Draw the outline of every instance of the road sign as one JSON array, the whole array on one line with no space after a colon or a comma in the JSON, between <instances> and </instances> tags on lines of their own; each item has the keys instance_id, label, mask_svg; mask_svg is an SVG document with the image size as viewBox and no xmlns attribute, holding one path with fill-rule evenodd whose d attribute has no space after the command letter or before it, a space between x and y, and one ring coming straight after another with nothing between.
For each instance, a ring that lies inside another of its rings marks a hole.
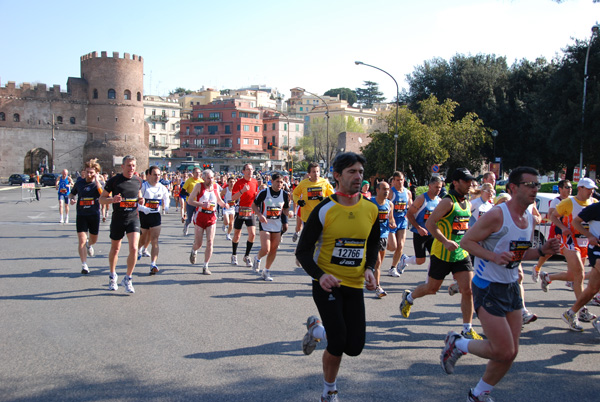
<instances>
[{"instance_id":1,"label":"road sign","mask_svg":"<svg viewBox=\"0 0 600 402\"><path fill-rule=\"evenodd\" d=\"M577 181L576 182L580 180L580 167L576 166L575 168L574 166L573 177L573 181Z\"/></svg>"},{"instance_id":2,"label":"road sign","mask_svg":"<svg viewBox=\"0 0 600 402\"><path fill-rule=\"evenodd\" d=\"M439 173L439 169L440 169L438 164L434 164L432 167L432 173Z\"/></svg>"}]
</instances>

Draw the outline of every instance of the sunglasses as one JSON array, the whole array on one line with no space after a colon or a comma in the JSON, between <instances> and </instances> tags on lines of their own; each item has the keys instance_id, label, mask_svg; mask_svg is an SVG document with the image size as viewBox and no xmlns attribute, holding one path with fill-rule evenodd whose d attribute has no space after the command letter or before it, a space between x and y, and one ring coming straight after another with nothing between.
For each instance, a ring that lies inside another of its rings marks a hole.
<instances>
[{"instance_id":1,"label":"sunglasses","mask_svg":"<svg viewBox=\"0 0 600 402\"><path fill-rule=\"evenodd\" d=\"M532 189L537 188L538 190L541 188L541 184L542 183L530 181L532 182L519 182L518 185L523 185L527 187Z\"/></svg>"}]
</instances>

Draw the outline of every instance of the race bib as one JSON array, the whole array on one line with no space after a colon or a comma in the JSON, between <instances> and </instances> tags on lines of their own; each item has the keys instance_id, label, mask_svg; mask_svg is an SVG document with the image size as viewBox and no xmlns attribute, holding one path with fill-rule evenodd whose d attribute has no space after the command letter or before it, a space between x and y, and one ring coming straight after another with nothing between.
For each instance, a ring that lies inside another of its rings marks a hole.
<instances>
[{"instance_id":1,"label":"race bib","mask_svg":"<svg viewBox=\"0 0 600 402\"><path fill-rule=\"evenodd\" d=\"M227 202L228 208L231 208L235 206L236 201L231 200Z\"/></svg>"},{"instance_id":2,"label":"race bib","mask_svg":"<svg viewBox=\"0 0 600 402\"><path fill-rule=\"evenodd\" d=\"M137 199L123 199L119 204L120 207L126 209L138 208L137 207Z\"/></svg>"},{"instance_id":3,"label":"race bib","mask_svg":"<svg viewBox=\"0 0 600 402\"><path fill-rule=\"evenodd\" d=\"M161 203L160 200L146 200L145 206L150 209L154 210L158 210L160 206Z\"/></svg>"},{"instance_id":4,"label":"race bib","mask_svg":"<svg viewBox=\"0 0 600 402\"><path fill-rule=\"evenodd\" d=\"M353 267L361 266L360 265L363 259L364 248L366 240L363 239L340 238L342 239L336 239L331 258L331 263L342 266Z\"/></svg>"},{"instance_id":5,"label":"race bib","mask_svg":"<svg viewBox=\"0 0 600 402\"><path fill-rule=\"evenodd\" d=\"M94 205L95 201L93 198L81 198L79 201L79 205L83 207L88 207Z\"/></svg>"},{"instance_id":6,"label":"race bib","mask_svg":"<svg viewBox=\"0 0 600 402\"><path fill-rule=\"evenodd\" d=\"M513 269L519 266L523 258L524 253L532 246L532 241L511 241L509 246L509 250L513 255L512 259L506 266L506 268Z\"/></svg>"},{"instance_id":7,"label":"race bib","mask_svg":"<svg viewBox=\"0 0 600 402\"><path fill-rule=\"evenodd\" d=\"M464 235L468 229L468 225L470 217L466 216L455 216L452 225L452 234L457 235Z\"/></svg>"},{"instance_id":8,"label":"race bib","mask_svg":"<svg viewBox=\"0 0 600 402\"><path fill-rule=\"evenodd\" d=\"M394 210L397 211L402 211L406 210L407 204L407 203L403 201L399 201L394 203Z\"/></svg>"},{"instance_id":9,"label":"race bib","mask_svg":"<svg viewBox=\"0 0 600 402\"><path fill-rule=\"evenodd\" d=\"M280 207L276 206L267 206L266 211L266 218L269 219L277 219L280 217L282 210Z\"/></svg>"},{"instance_id":10,"label":"race bib","mask_svg":"<svg viewBox=\"0 0 600 402\"><path fill-rule=\"evenodd\" d=\"M211 214L215 212L216 208L216 203L212 203L212 202L208 204L210 205L200 207L202 213Z\"/></svg>"},{"instance_id":11,"label":"race bib","mask_svg":"<svg viewBox=\"0 0 600 402\"><path fill-rule=\"evenodd\" d=\"M253 212L251 207L244 207L240 206L239 208L238 215L239 217L244 218L248 218L252 217L253 213Z\"/></svg>"},{"instance_id":12,"label":"race bib","mask_svg":"<svg viewBox=\"0 0 600 402\"><path fill-rule=\"evenodd\" d=\"M388 220L388 211L379 211L378 216L378 222L384 224L382 223L386 223Z\"/></svg>"},{"instance_id":13,"label":"race bib","mask_svg":"<svg viewBox=\"0 0 600 402\"><path fill-rule=\"evenodd\" d=\"M312 188L307 188L307 199L310 200L322 200L323 198L323 191L321 187L310 187Z\"/></svg>"},{"instance_id":14,"label":"race bib","mask_svg":"<svg viewBox=\"0 0 600 402\"><path fill-rule=\"evenodd\" d=\"M67 189L66 188L62 188L58 191L61 191L59 192L63 194L67 193Z\"/></svg>"},{"instance_id":15,"label":"race bib","mask_svg":"<svg viewBox=\"0 0 600 402\"><path fill-rule=\"evenodd\" d=\"M427 221L431 214L431 211L427 210L426 210L423 217L424 221Z\"/></svg>"}]
</instances>

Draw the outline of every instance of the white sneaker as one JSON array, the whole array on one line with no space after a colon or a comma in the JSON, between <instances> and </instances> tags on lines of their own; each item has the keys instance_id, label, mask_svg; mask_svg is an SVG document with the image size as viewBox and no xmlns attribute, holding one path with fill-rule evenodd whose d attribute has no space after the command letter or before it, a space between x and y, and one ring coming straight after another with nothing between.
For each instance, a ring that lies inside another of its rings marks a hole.
<instances>
[{"instance_id":1,"label":"white sneaker","mask_svg":"<svg viewBox=\"0 0 600 402\"><path fill-rule=\"evenodd\" d=\"M222 227L223 232L226 232L227 230L227 228L224 224Z\"/></svg>"},{"instance_id":2,"label":"white sneaker","mask_svg":"<svg viewBox=\"0 0 600 402\"><path fill-rule=\"evenodd\" d=\"M297 241L299 237L299 233L297 232L295 232L292 237L292 241L295 242Z\"/></svg>"},{"instance_id":3,"label":"white sneaker","mask_svg":"<svg viewBox=\"0 0 600 402\"><path fill-rule=\"evenodd\" d=\"M261 262L257 257L256 255L253 260L253 264L252 266L254 271L258 273L259 271L260 273L261 268L260 266Z\"/></svg>"},{"instance_id":4,"label":"white sneaker","mask_svg":"<svg viewBox=\"0 0 600 402\"><path fill-rule=\"evenodd\" d=\"M65 224L68 224L69 223L69 219L68 215L65 219Z\"/></svg>"},{"instance_id":5,"label":"white sneaker","mask_svg":"<svg viewBox=\"0 0 600 402\"><path fill-rule=\"evenodd\" d=\"M407 265L406 261L408 258L409 257L405 254L402 254L399 264L398 263L399 274L403 274L405 269Z\"/></svg>"},{"instance_id":6,"label":"white sneaker","mask_svg":"<svg viewBox=\"0 0 600 402\"><path fill-rule=\"evenodd\" d=\"M238 264L237 256L236 255L232 255L231 258L231 264L237 266Z\"/></svg>"},{"instance_id":7,"label":"white sneaker","mask_svg":"<svg viewBox=\"0 0 600 402\"><path fill-rule=\"evenodd\" d=\"M89 274L89 268L87 264L85 263L82 264L81 274L85 274L83 275Z\"/></svg>"},{"instance_id":8,"label":"white sneaker","mask_svg":"<svg viewBox=\"0 0 600 402\"><path fill-rule=\"evenodd\" d=\"M93 246L89 245L89 243L88 242L87 251L87 255L90 257L94 257L95 253Z\"/></svg>"},{"instance_id":9,"label":"white sneaker","mask_svg":"<svg viewBox=\"0 0 600 402\"><path fill-rule=\"evenodd\" d=\"M63 224L64 223L64 219L63 216L61 216L59 222L59 223Z\"/></svg>"},{"instance_id":10,"label":"white sneaker","mask_svg":"<svg viewBox=\"0 0 600 402\"><path fill-rule=\"evenodd\" d=\"M597 319L597 316L589 311L586 305L579 312L579 321L586 322L591 322L596 319Z\"/></svg>"},{"instance_id":11,"label":"white sneaker","mask_svg":"<svg viewBox=\"0 0 600 402\"><path fill-rule=\"evenodd\" d=\"M186 236L188 235L188 228L189 224L187 223L185 223L183 229L183 235Z\"/></svg>"},{"instance_id":12,"label":"white sneaker","mask_svg":"<svg viewBox=\"0 0 600 402\"><path fill-rule=\"evenodd\" d=\"M212 274L208 267L208 265L204 265L202 274L205 275L210 275Z\"/></svg>"},{"instance_id":13,"label":"white sneaker","mask_svg":"<svg viewBox=\"0 0 600 402\"><path fill-rule=\"evenodd\" d=\"M568 324L570 330L573 331L577 332L581 332L584 330L583 329L579 323L578 319L576 314L574 313L569 309L563 313L561 318L564 322Z\"/></svg>"},{"instance_id":14,"label":"white sneaker","mask_svg":"<svg viewBox=\"0 0 600 402\"><path fill-rule=\"evenodd\" d=\"M150 257L151 255L149 251L147 250L149 249L144 248L143 253L142 251L142 256L146 257Z\"/></svg>"},{"instance_id":15,"label":"white sneaker","mask_svg":"<svg viewBox=\"0 0 600 402\"><path fill-rule=\"evenodd\" d=\"M455 282L448 286L448 292L450 296L452 296L460 292L460 290L457 282Z\"/></svg>"},{"instance_id":16,"label":"white sneaker","mask_svg":"<svg viewBox=\"0 0 600 402\"><path fill-rule=\"evenodd\" d=\"M262 271L262 275L261 275L263 280L266 281L273 281L273 279L270 274L270 270L265 269L265 270Z\"/></svg>"},{"instance_id":17,"label":"white sneaker","mask_svg":"<svg viewBox=\"0 0 600 402\"><path fill-rule=\"evenodd\" d=\"M125 291L128 293L136 293L132 284L132 280L125 276L121 282L121 285L125 287Z\"/></svg>"},{"instance_id":18,"label":"white sneaker","mask_svg":"<svg viewBox=\"0 0 600 402\"><path fill-rule=\"evenodd\" d=\"M382 289L381 286L378 286L375 291L375 293L378 298L382 298L386 296L387 296L387 292Z\"/></svg>"},{"instance_id":19,"label":"white sneaker","mask_svg":"<svg viewBox=\"0 0 600 402\"><path fill-rule=\"evenodd\" d=\"M226 238L229 242L230 240L231 242L232 238L231 234L226 234Z\"/></svg>"},{"instance_id":20,"label":"white sneaker","mask_svg":"<svg viewBox=\"0 0 600 402\"><path fill-rule=\"evenodd\" d=\"M537 315L528 311L529 310L523 310L522 315L522 325L524 325L528 324L537 320Z\"/></svg>"},{"instance_id":21,"label":"white sneaker","mask_svg":"<svg viewBox=\"0 0 600 402\"><path fill-rule=\"evenodd\" d=\"M118 278L118 275L115 273L114 277L110 277L109 275L109 290L114 291L118 290L118 286L117 282Z\"/></svg>"},{"instance_id":22,"label":"white sneaker","mask_svg":"<svg viewBox=\"0 0 600 402\"><path fill-rule=\"evenodd\" d=\"M394 277L400 277L400 275L397 270L396 267L393 267L389 269L389 271L388 275Z\"/></svg>"},{"instance_id":23,"label":"white sneaker","mask_svg":"<svg viewBox=\"0 0 600 402\"><path fill-rule=\"evenodd\" d=\"M534 267L531 274L532 280L534 283L538 283L539 279L539 271L536 270L535 267Z\"/></svg>"},{"instance_id":24,"label":"white sneaker","mask_svg":"<svg viewBox=\"0 0 600 402\"><path fill-rule=\"evenodd\" d=\"M197 251L192 250L190 253L189 259L191 264L195 264L196 262Z\"/></svg>"},{"instance_id":25,"label":"white sneaker","mask_svg":"<svg viewBox=\"0 0 600 402\"><path fill-rule=\"evenodd\" d=\"M243 258L243 261L246 263L247 267L252 267L252 262L251 258L247 255L246 254Z\"/></svg>"}]
</instances>

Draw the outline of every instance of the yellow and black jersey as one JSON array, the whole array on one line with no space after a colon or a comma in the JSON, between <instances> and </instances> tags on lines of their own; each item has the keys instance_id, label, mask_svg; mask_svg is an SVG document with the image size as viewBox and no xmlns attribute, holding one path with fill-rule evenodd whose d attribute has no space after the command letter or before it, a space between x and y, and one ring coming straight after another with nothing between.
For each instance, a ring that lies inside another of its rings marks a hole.
<instances>
[{"instance_id":1,"label":"yellow and black jersey","mask_svg":"<svg viewBox=\"0 0 600 402\"><path fill-rule=\"evenodd\" d=\"M330 274L341 280L343 286L363 289L364 284L364 273L365 267L373 268L376 263L380 233L378 218L378 209L376 205L362 196L357 204L350 206L345 206L338 203L335 194L324 200L315 207L305 225L296 250L296 256L304 269L310 276L317 280L324 274Z\"/></svg>"}]
</instances>

